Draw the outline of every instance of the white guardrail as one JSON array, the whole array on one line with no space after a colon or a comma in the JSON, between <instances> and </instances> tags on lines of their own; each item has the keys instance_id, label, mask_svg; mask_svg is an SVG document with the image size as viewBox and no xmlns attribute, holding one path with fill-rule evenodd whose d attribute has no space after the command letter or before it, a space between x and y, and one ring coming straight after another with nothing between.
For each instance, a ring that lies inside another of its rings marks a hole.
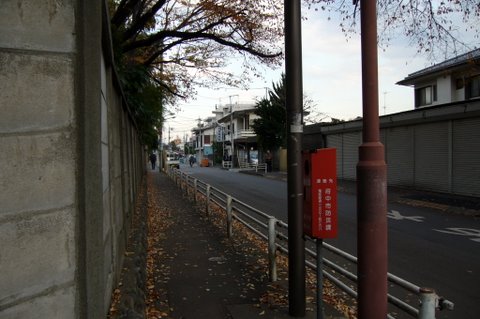
<instances>
[{"instance_id":1,"label":"white guardrail","mask_svg":"<svg viewBox=\"0 0 480 319\"><path fill-rule=\"evenodd\" d=\"M210 214L210 203L214 203L224 210L227 223L227 236L231 237L233 233L232 224L234 220L238 221L259 237L268 242L269 276L271 281L277 281L276 258L277 251L288 255L287 243L288 239L287 233L288 227L286 223L255 208L177 169L171 169L166 172L187 196L192 196L193 201L197 202L197 193L205 197L205 208L206 214ZM392 274L388 273L388 280L393 290L405 299L409 299L408 294L413 293L419 297L418 309L400 297L388 294L388 302L400 310L414 318L425 319L435 319L435 310L453 310L454 303L437 295L433 289L418 286ZM356 268L357 258L333 246L323 242L322 246L328 254L323 254L323 275L339 288L353 298L357 298L357 292L351 287L356 285L357 275L348 268ZM317 254L314 250L316 240L306 237L307 242L306 249L306 265L312 269L316 270L316 263L311 260L316 260ZM394 315L388 314L388 319L395 319ZM338 265L340 257L343 266ZM326 259L330 255L333 259Z\"/></svg>"}]
</instances>

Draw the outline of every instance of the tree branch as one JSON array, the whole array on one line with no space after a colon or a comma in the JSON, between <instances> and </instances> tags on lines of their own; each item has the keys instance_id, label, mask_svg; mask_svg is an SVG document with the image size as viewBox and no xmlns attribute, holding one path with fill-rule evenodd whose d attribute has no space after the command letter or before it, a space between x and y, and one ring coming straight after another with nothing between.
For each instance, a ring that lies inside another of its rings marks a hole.
<instances>
[{"instance_id":1,"label":"tree branch","mask_svg":"<svg viewBox=\"0 0 480 319\"><path fill-rule=\"evenodd\" d=\"M142 0L122 0L116 9L115 13L110 22L118 28L120 28L120 26L124 25L128 17L132 14L133 10L134 7L139 4Z\"/></svg>"},{"instance_id":2,"label":"tree branch","mask_svg":"<svg viewBox=\"0 0 480 319\"><path fill-rule=\"evenodd\" d=\"M180 98L185 99L186 97L174 91L167 85L155 77L153 74L149 73L149 75L152 80L163 88L167 90L168 92L169 93L175 96Z\"/></svg>"},{"instance_id":3,"label":"tree branch","mask_svg":"<svg viewBox=\"0 0 480 319\"><path fill-rule=\"evenodd\" d=\"M180 38L181 40L177 41L177 44L187 41L195 39L201 40L202 39L206 39L211 40L225 46L227 46L237 50L238 51L246 52L258 57L263 58L274 58L279 56L283 53L267 53L261 52L253 48L231 41L226 40L212 34L199 32L166 31L161 31L156 34L148 38L135 41L127 44L123 47L123 51L127 52L138 48L151 46L156 43L166 38Z\"/></svg>"},{"instance_id":4,"label":"tree branch","mask_svg":"<svg viewBox=\"0 0 480 319\"><path fill-rule=\"evenodd\" d=\"M161 0L157 2L146 12L137 19L135 19L131 25L129 27L124 33L122 37L123 37L123 41L127 41L129 39L133 37L145 28L146 23L152 18L153 18L158 11L160 9L164 6L167 0Z\"/></svg>"}]
</instances>

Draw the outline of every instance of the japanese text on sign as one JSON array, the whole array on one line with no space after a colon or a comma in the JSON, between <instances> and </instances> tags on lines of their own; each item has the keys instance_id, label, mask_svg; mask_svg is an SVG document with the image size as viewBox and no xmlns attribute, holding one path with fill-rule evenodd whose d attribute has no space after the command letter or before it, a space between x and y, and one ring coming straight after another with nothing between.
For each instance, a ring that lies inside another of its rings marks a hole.
<instances>
[{"instance_id":1,"label":"japanese text on sign","mask_svg":"<svg viewBox=\"0 0 480 319\"><path fill-rule=\"evenodd\" d=\"M334 238L337 234L337 215L336 211L337 205L336 157L336 149L321 149L311 152L305 152L303 155L305 173L304 178L305 195L304 200L304 232L309 236L315 238Z\"/></svg>"}]
</instances>

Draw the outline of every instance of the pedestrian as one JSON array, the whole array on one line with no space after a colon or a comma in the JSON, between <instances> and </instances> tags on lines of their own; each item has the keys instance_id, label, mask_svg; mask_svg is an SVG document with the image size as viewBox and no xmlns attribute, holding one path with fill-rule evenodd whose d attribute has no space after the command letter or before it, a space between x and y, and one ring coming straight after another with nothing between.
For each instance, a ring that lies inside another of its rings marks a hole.
<instances>
[{"instance_id":1,"label":"pedestrian","mask_svg":"<svg viewBox=\"0 0 480 319\"><path fill-rule=\"evenodd\" d=\"M267 150L266 154L265 155L265 162L267 165L267 172L271 172L272 170L272 155L270 151L271 150Z\"/></svg>"},{"instance_id":2,"label":"pedestrian","mask_svg":"<svg viewBox=\"0 0 480 319\"><path fill-rule=\"evenodd\" d=\"M190 155L189 159L189 163L192 168L194 163L195 163L195 159L193 155Z\"/></svg>"},{"instance_id":3,"label":"pedestrian","mask_svg":"<svg viewBox=\"0 0 480 319\"><path fill-rule=\"evenodd\" d=\"M157 157L155 153L151 153L151 155L149 157L151 164L152 170L156 169L155 168Z\"/></svg>"}]
</instances>

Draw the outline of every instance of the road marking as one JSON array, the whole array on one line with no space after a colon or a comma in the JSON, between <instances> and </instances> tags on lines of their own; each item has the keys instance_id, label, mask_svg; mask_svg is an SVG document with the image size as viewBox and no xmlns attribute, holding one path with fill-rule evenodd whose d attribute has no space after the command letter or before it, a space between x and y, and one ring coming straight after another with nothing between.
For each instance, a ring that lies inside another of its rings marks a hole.
<instances>
[{"instance_id":1,"label":"road marking","mask_svg":"<svg viewBox=\"0 0 480 319\"><path fill-rule=\"evenodd\" d=\"M434 229L432 230L439 232L450 234L461 236L470 237L474 237L469 239L476 242L480 242L480 230L475 229L461 228L446 228L446 230L442 230Z\"/></svg>"},{"instance_id":2,"label":"road marking","mask_svg":"<svg viewBox=\"0 0 480 319\"><path fill-rule=\"evenodd\" d=\"M390 212L387 212L387 217L396 220L409 220L417 222L423 222L424 217L422 216L405 216L403 215L399 212L395 210L391 210Z\"/></svg>"}]
</instances>

